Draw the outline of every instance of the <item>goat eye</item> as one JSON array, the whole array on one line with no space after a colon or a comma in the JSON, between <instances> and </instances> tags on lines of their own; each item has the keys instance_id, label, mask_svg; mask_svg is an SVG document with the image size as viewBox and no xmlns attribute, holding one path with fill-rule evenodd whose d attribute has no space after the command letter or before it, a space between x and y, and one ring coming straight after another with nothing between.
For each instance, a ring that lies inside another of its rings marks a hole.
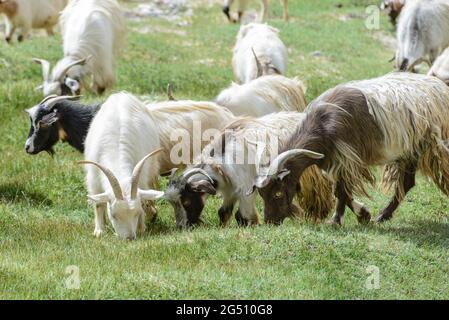
<instances>
[{"instance_id":1,"label":"goat eye","mask_svg":"<svg viewBox=\"0 0 449 320\"><path fill-rule=\"evenodd\" d=\"M279 199L283 197L283 192L281 191L277 191L274 196L274 198Z\"/></svg>"}]
</instances>

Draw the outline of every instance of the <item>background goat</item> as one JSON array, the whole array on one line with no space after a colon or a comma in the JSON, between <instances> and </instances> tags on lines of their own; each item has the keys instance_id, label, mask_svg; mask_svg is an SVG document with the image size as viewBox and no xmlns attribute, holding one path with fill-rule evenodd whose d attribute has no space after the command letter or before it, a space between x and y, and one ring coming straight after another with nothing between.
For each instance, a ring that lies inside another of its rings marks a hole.
<instances>
[{"instance_id":1,"label":"background goat","mask_svg":"<svg viewBox=\"0 0 449 320\"><path fill-rule=\"evenodd\" d=\"M248 6L249 0L237 0L238 4L238 22L240 23L245 12ZM236 20L231 17L230 9L235 0L224 0L223 12L227 17L230 22L236 22ZM268 17L268 10L269 0L261 0L262 4L262 11L260 14L260 20L265 22ZM286 22L289 18L288 13L288 0L282 0L283 6L283 17Z\"/></svg>"},{"instance_id":2,"label":"background goat","mask_svg":"<svg viewBox=\"0 0 449 320\"><path fill-rule=\"evenodd\" d=\"M346 205L356 214L358 219L362 223L370 221L370 214L364 205L353 199L353 194L367 195L364 186L366 182L373 184L375 179L368 167L374 165L385 165L382 181L386 191L394 185L395 195L377 218L378 222L390 219L408 191L415 185L415 174L418 169L432 179L442 192L449 196L449 151L447 144L449 137L449 88L441 81L434 77L404 73L393 73L377 79L351 82L337 87L326 92L314 101L306 110L306 119L284 146L281 153L264 174L259 176L255 184L264 200L266 220L279 223L295 210L291 200L295 190L294 185L305 169L312 165L317 165L327 172L336 182L337 209L331 221L335 224L341 224Z\"/></svg>"},{"instance_id":3,"label":"background goat","mask_svg":"<svg viewBox=\"0 0 449 320\"><path fill-rule=\"evenodd\" d=\"M255 79L260 76L258 65L258 60L265 69L264 75L273 74L285 74L287 67L288 56L287 49L278 36L279 30L265 24L251 23L241 27L238 33L236 43L233 52L233 57L232 61L234 74L238 81L243 84ZM257 59L254 58L256 54Z\"/></svg>"},{"instance_id":4,"label":"background goat","mask_svg":"<svg viewBox=\"0 0 449 320\"><path fill-rule=\"evenodd\" d=\"M381 4L381 8L382 10L386 10L391 22L393 26L396 26L397 19L401 12L406 0L383 0Z\"/></svg>"},{"instance_id":5,"label":"background goat","mask_svg":"<svg viewBox=\"0 0 449 320\"><path fill-rule=\"evenodd\" d=\"M48 35L53 35L53 28L58 23L60 10L61 12L67 4L68 0L0 0L0 14L4 13L5 19L5 41L10 42L14 33L18 29L20 29L18 41L24 40L32 29L45 29Z\"/></svg>"},{"instance_id":6,"label":"background goat","mask_svg":"<svg viewBox=\"0 0 449 320\"><path fill-rule=\"evenodd\" d=\"M307 105L305 94L306 89L302 82L296 78L290 79L280 75L275 75L271 76L263 76L242 85L232 83L230 87L222 91L215 100L218 104L228 108L236 115L246 115L258 117L275 112L284 111L303 111Z\"/></svg>"},{"instance_id":7,"label":"background goat","mask_svg":"<svg viewBox=\"0 0 449 320\"><path fill-rule=\"evenodd\" d=\"M428 75L437 77L443 81L448 85L449 85L449 49L445 49L442 54L438 57L432 66L428 73Z\"/></svg>"},{"instance_id":8,"label":"background goat","mask_svg":"<svg viewBox=\"0 0 449 320\"><path fill-rule=\"evenodd\" d=\"M42 85L44 96L52 94L62 95L71 94L79 94L82 87L88 88L89 77L92 77L92 90L99 95L114 85L116 80L115 71L116 59L124 45L126 27L124 17L117 1L113 0L72 0L62 13L61 19L64 47L64 58L58 62L50 75L50 62L40 59L33 59L42 66L43 77L44 81Z\"/></svg>"},{"instance_id":9,"label":"background goat","mask_svg":"<svg viewBox=\"0 0 449 320\"><path fill-rule=\"evenodd\" d=\"M226 224L233 212L235 205L239 202L239 208L235 215L238 225L249 225L258 223L258 216L255 202L256 198L255 194L247 196L246 191L252 187L254 179L257 175L258 161L258 151L252 143L277 144L292 134L297 126L304 120L305 115L297 112L282 112L268 115L257 119L251 118L244 118L236 121L228 126L222 136L204 149L202 154L201 163L190 167L179 177L172 176L168 187L165 193L165 197L174 207L178 227L186 227L200 222L200 216L205 204L206 195L214 195L219 192L223 195L223 204L218 213L222 225ZM300 195L301 202L300 206L306 211L307 216L317 220L324 218L333 207L332 184L321 173L317 167L311 167L302 177L297 190ZM262 149L263 153L272 149ZM250 154L255 156L252 160ZM247 145L247 140L252 142ZM297 214L301 214L298 209Z\"/></svg>"},{"instance_id":10,"label":"background goat","mask_svg":"<svg viewBox=\"0 0 449 320\"><path fill-rule=\"evenodd\" d=\"M397 35L398 49L396 55L396 67L402 71L411 71L418 64L424 61L431 66L440 53L449 45L449 0L428 0L424 1L416 0L407 0L400 16L397 31Z\"/></svg>"},{"instance_id":11,"label":"background goat","mask_svg":"<svg viewBox=\"0 0 449 320\"><path fill-rule=\"evenodd\" d=\"M91 121L101 106L101 104L89 105L82 105L77 102L70 101L71 97L65 97L49 96L37 105L31 108L26 110L30 118L31 124L28 137L25 144L25 151L29 154L37 154L43 151L54 154L53 146L60 140L67 142L79 151L84 153L84 141L88 131Z\"/></svg>"},{"instance_id":12,"label":"background goat","mask_svg":"<svg viewBox=\"0 0 449 320\"><path fill-rule=\"evenodd\" d=\"M86 177L89 196L96 204L96 224L94 234L99 237L104 231L104 218L106 211L118 236L122 238L135 238L138 226L143 231L142 210L149 214L155 214L151 201L151 196L161 197L160 193L150 191L150 198L144 197L139 200L138 194L130 192L131 185L130 178L137 163L148 153L159 148L164 149L157 156L150 159L142 168L141 176L146 177L139 182L139 188L145 190L157 187L157 178L160 172L165 172L187 163L174 163L171 152L181 143L190 154L187 158L190 162L195 154L193 149L194 137L201 139L203 133L209 129L220 129L235 118L229 110L209 102L173 101L146 105L129 93L118 93L111 96L97 114L93 121L87 136L85 146L85 159L99 165L86 167ZM188 139L180 141L174 140L172 134L176 129L185 131L188 135ZM117 183L125 195L132 195L120 197L120 193L115 191ZM103 167L105 173L109 170L110 174L102 175L98 168ZM200 131L196 132L195 122L199 122L201 126ZM110 176L117 177L112 180ZM198 152L202 151L200 146ZM140 200L143 204L139 205Z\"/></svg>"}]
</instances>

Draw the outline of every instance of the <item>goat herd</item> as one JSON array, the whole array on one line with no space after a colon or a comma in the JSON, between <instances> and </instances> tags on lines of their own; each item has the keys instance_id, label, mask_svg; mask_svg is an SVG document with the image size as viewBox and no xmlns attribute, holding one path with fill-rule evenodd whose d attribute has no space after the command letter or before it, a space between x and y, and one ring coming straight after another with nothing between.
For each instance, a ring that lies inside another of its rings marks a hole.
<instances>
[{"instance_id":1,"label":"goat herd","mask_svg":"<svg viewBox=\"0 0 449 320\"><path fill-rule=\"evenodd\" d=\"M360 223L369 223L372 217L366 206L354 199L354 195L367 195L365 186L376 181L369 167L384 166L382 182L385 187L394 189L394 197L374 221L380 222L390 219L408 191L415 185L415 175L418 170L430 177L443 193L449 196L449 86L449 51L442 51L449 46L449 0L386 0L383 4L395 18L399 13L397 67L405 72L393 72L375 79L349 82L328 90L307 106L304 85L298 80L285 77L288 55L278 30L266 24L252 23L242 26L238 33L232 61L234 73L239 82L222 91L213 102L175 100L169 90L169 102L147 103L127 92L114 93L101 105L84 105L79 102L79 92L90 89L99 95L114 86L116 61L124 44L126 30L124 16L116 0L0 0L0 12L6 15L6 40L12 43L15 31L20 29L17 40L24 41L30 28L45 28L49 34L59 21L63 38L64 56L51 71L49 61L35 59L42 67L44 100L27 110L32 125L24 148L29 155L44 151L53 153L53 146L62 139L84 154L88 197L95 205L95 237L105 233L106 215L120 238L133 239L145 229L145 217L156 217L155 199L164 198L174 207L177 227L185 228L200 222L200 216L208 196L221 194L224 202L218 212L221 224L225 225L233 214L240 226L259 224L256 206L256 193L263 197L265 222L279 224L286 218L294 216L322 221L336 207L331 223L341 225L346 206L355 213ZM428 75L410 73L424 60L433 65ZM171 176L165 192L159 191L158 177L165 174ZM239 20L242 16L247 1L240 0ZM228 0L223 11L233 21ZM284 0L284 18L288 19L287 0ZM263 0L265 12L269 1Z\"/></svg>"}]
</instances>

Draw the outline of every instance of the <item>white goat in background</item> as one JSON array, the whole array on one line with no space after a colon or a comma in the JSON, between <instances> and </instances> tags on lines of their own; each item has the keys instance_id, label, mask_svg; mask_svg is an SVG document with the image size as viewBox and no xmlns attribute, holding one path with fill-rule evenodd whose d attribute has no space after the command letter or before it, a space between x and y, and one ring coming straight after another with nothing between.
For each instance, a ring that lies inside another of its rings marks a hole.
<instances>
[{"instance_id":1,"label":"white goat in background","mask_svg":"<svg viewBox=\"0 0 449 320\"><path fill-rule=\"evenodd\" d=\"M261 65L265 68L264 75L273 74L286 74L288 56L287 49L278 36L279 30L266 24L251 23L241 27L238 33L236 43L233 52L233 57L232 61L234 74L240 83L246 83L259 77L260 75L257 60L258 59ZM257 59L253 58L256 54Z\"/></svg>"},{"instance_id":2,"label":"white goat in background","mask_svg":"<svg viewBox=\"0 0 449 320\"><path fill-rule=\"evenodd\" d=\"M449 48L447 48L436 60L432 66L428 73L428 75L437 77L443 81L448 85L449 85Z\"/></svg>"},{"instance_id":3,"label":"white goat in background","mask_svg":"<svg viewBox=\"0 0 449 320\"><path fill-rule=\"evenodd\" d=\"M154 217L155 211L151 200L161 197L163 193L151 190L156 188L159 174L185 164L174 162L172 152L178 146L190 153L187 157L187 161L192 161L193 157L201 152L202 144L195 150L194 144L199 142L205 145L210 141L195 141L195 136L201 140L206 131L210 129L219 130L235 118L229 110L209 102L173 101L146 105L131 94L119 93L110 96L93 120L85 141L85 159L96 166L86 166L86 178L89 197L96 204L95 213L95 236L100 236L104 233L105 217L106 212L119 238L135 239L138 230L144 231L144 212ZM138 162L149 153L162 148L163 151L151 158L139 167ZM172 134L181 129L188 137L180 142ZM137 174L135 168L139 168Z\"/></svg>"},{"instance_id":4,"label":"white goat in background","mask_svg":"<svg viewBox=\"0 0 449 320\"><path fill-rule=\"evenodd\" d=\"M243 16L248 6L249 0L237 0L238 4L238 22L241 22ZM223 12L227 17L230 22L236 22L231 16L230 9L235 0L224 0ZM262 11L260 15L261 21L265 21L268 17L268 12L269 0L261 0L262 4ZM288 0L282 0L284 12L283 10L283 17L286 22L289 18L288 13Z\"/></svg>"},{"instance_id":5,"label":"white goat in background","mask_svg":"<svg viewBox=\"0 0 449 320\"><path fill-rule=\"evenodd\" d=\"M116 79L115 70L117 57L124 46L126 29L124 16L117 0L72 0L62 13L61 18L61 26L63 35L64 51L64 58L58 62L50 75L50 62L40 59L33 59L42 65L44 82L42 86L44 95L57 94L57 95L78 94L82 88L88 88L89 77L92 77L92 90L99 95L115 84Z\"/></svg>"},{"instance_id":6,"label":"white goat in background","mask_svg":"<svg viewBox=\"0 0 449 320\"><path fill-rule=\"evenodd\" d=\"M54 31L53 28L58 22L60 13L67 4L68 0L0 0L0 14L4 13L5 19L5 41L10 42L15 31L19 29L18 41L21 41L27 38L31 29L45 29L48 35L53 35Z\"/></svg>"},{"instance_id":7,"label":"white goat in background","mask_svg":"<svg viewBox=\"0 0 449 320\"><path fill-rule=\"evenodd\" d=\"M444 49L449 46L449 0L428 0L424 1L418 0L408 0L402 10L398 24L397 35L398 49L396 55L396 67L402 71L411 71L415 66L424 61L431 65Z\"/></svg>"}]
</instances>

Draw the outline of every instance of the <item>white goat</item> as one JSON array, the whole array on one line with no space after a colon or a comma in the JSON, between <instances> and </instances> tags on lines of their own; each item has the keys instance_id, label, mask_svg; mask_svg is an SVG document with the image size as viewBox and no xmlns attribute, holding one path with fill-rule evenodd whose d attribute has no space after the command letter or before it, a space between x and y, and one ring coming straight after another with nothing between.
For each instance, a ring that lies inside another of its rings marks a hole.
<instances>
[{"instance_id":1,"label":"white goat","mask_svg":"<svg viewBox=\"0 0 449 320\"><path fill-rule=\"evenodd\" d=\"M116 0L72 0L62 13L61 18L61 26L63 34L64 50L64 58L57 63L50 76L50 62L40 59L33 59L42 65L44 82L42 88L45 97L51 94L78 94L82 87L88 88L89 77L92 77L92 90L101 95L105 90L112 87L116 80L115 71L116 59L124 45L126 29L124 15Z\"/></svg>"},{"instance_id":2,"label":"white goat","mask_svg":"<svg viewBox=\"0 0 449 320\"><path fill-rule=\"evenodd\" d=\"M104 221L106 212L119 238L136 238L137 230L144 231L144 211L149 214L153 213L151 200L161 197L163 193L148 189L157 187L157 178L160 172L165 172L184 163L178 163L171 153L180 144L189 153L196 137L201 139L203 132L209 129L220 129L235 118L229 110L209 102L175 101L146 105L129 93L119 93L110 96L93 120L85 142L85 159L96 164L96 167L90 166L86 168L86 176L89 198L96 203L95 236L99 236L104 233ZM136 165L147 153L163 148L161 154L150 159L140 167ZM179 144L177 140L176 130L182 130L187 133L187 139L183 139ZM187 157L187 161L192 160L192 155ZM196 153L201 153L200 145ZM103 176L98 168L105 172ZM143 178L138 180L139 175Z\"/></svg>"},{"instance_id":3,"label":"white goat","mask_svg":"<svg viewBox=\"0 0 449 320\"><path fill-rule=\"evenodd\" d=\"M290 79L280 75L270 75L261 77L244 84L240 85L233 82L230 87L222 91L215 100L218 104L228 108L236 115L244 115L258 117L275 112L284 111L303 111L307 105L305 94L306 89L302 82L296 78Z\"/></svg>"},{"instance_id":4,"label":"white goat","mask_svg":"<svg viewBox=\"0 0 449 320\"><path fill-rule=\"evenodd\" d=\"M428 73L428 75L437 77L443 81L448 85L449 85L449 48L447 48L436 60L432 66Z\"/></svg>"},{"instance_id":5,"label":"white goat","mask_svg":"<svg viewBox=\"0 0 449 320\"><path fill-rule=\"evenodd\" d=\"M249 0L237 0L238 4L238 22L241 22L243 16L248 6ZM224 0L223 12L227 17L230 22L236 22L231 16L230 9L235 0ZM262 4L262 11L260 15L261 21L265 21L268 17L268 10L269 0L261 0ZM285 21L288 21L289 18L288 13L288 0L282 0L284 11L283 16Z\"/></svg>"},{"instance_id":6,"label":"white goat","mask_svg":"<svg viewBox=\"0 0 449 320\"><path fill-rule=\"evenodd\" d=\"M274 74L285 74L287 67L288 56L287 49L278 36L279 30L265 24L251 23L241 27L238 33L236 43L233 52L233 57L232 61L234 74L240 83L246 83L257 78L261 75L259 70L257 60L253 57L256 55L261 65L265 67L263 75Z\"/></svg>"},{"instance_id":7,"label":"white goat","mask_svg":"<svg viewBox=\"0 0 449 320\"><path fill-rule=\"evenodd\" d=\"M19 41L24 40L32 29L45 29L48 35L53 35L53 28L58 22L59 18L59 14L67 4L68 0L0 0L0 15L2 12L5 16L5 24L6 28L5 33L5 38L7 42L10 42L14 33L17 29L21 29L18 38Z\"/></svg>"},{"instance_id":8,"label":"white goat","mask_svg":"<svg viewBox=\"0 0 449 320\"><path fill-rule=\"evenodd\" d=\"M258 217L255 200L257 196L253 193L248 196L247 191L253 187L253 182L258 173L261 155L276 155L278 144L288 138L302 122L306 116L302 113L296 112L281 112L272 114L259 118L241 118L227 126L221 138L215 140L203 150L200 164L190 167L179 177L172 176L164 197L174 206L178 227L184 228L200 222L200 215L203 208L205 196L219 193L223 194L223 204L218 213L222 225L226 224L232 214L235 204L239 202L239 209L235 215L237 222L241 225L258 224ZM297 190L303 195L301 206L313 219L323 219L333 207L332 186L331 182L323 177L319 169L315 167L311 167L307 174L301 180L301 190ZM254 142L267 146L256 150Z\"/></svg>"},{"instance_id":9,"label":"white goat","mask_svg":"<svg viewBox=\"0 0 449 320\"><path fill-rule=\"evenodd\" d=\"M424 61L431 66L435 60L444 49L449 46L449 0L428 0L424 1L418 0L408 0L405 4L400 15L397 32L398 49L396 55L396 67L402 71L410 71L418 64Z\"/></svg>"}]
</instances>

